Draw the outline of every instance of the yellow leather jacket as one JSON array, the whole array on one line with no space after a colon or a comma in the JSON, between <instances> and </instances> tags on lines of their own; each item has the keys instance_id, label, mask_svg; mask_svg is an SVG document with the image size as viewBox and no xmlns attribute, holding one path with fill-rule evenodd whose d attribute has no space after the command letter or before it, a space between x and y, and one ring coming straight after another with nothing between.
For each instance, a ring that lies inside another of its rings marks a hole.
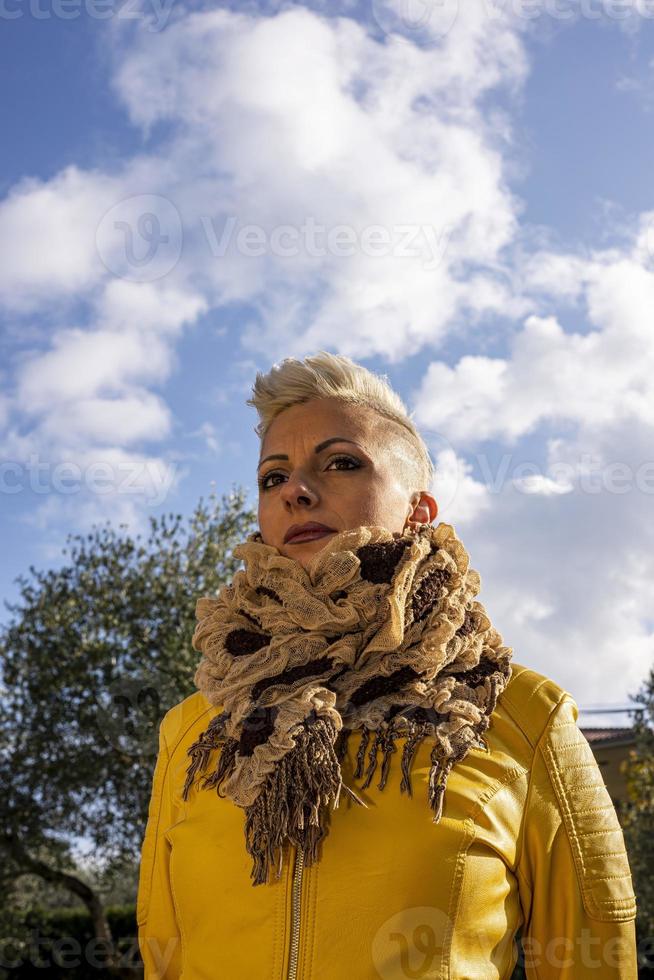
<instances>
[{"instance_id":1,"label":"yellow leather jacket","mask_svg":"<svg viewBox=\"0 0 654 980\"><path fill-rule=\"evenodd\" d=\"M385 787L380 792L374 780L365 792L353 778L361 732L352 732L342 767L343 778L366 802L367 808L356 805L342 792L338 809L329 811L329 829L316 864L306 868L295 846L285 846L281 878L253 887L244 839L244 811L214 791L194 785L186 803L181 799L190 746L219 710L197 692L168 711L160 727L160 747L141 859L137 904L138 938L147 980L298 980L509 980L518 955L515 933L521 929L526 977L542 980L636 980L635 898L622 832L595 758L577 725L578 708L570 694L543 675L514 662L511 679L497 703L487 735L488 751L477 747L454 767L448 779L442 821L435 825L427 800L431 742L424 738L411 764L412 796L399 792L402 740L398 738Z\"/></svg>"}]
</instances>

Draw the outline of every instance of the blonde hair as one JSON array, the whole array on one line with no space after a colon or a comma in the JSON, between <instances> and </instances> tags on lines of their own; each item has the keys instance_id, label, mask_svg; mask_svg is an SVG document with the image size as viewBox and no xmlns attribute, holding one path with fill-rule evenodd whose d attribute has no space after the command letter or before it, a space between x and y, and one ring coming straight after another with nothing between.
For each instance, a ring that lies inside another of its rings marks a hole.
<instances>
[{"instance_id":1,"label":"blonde hair","mask_svg":"<svg viewBox=\"0 0 654 980\"><path fill-rule=\"evenodd\" d=\"M434 469L428 450L401 398L391 386L386 375L375 374L344 355L336 355L323 350L302 360L290 357L273 366L267 374L258 371L252 388L253 396L245 402L257 410L260 421L254 430L262 442L273 419L285 409L315 398L334 398L346 403L368 407L395 424L397 433L407 444L414 464L410 478L416 485L409 488L411 492L428 489L433 479Z\"/></svg>"}]
</instances>

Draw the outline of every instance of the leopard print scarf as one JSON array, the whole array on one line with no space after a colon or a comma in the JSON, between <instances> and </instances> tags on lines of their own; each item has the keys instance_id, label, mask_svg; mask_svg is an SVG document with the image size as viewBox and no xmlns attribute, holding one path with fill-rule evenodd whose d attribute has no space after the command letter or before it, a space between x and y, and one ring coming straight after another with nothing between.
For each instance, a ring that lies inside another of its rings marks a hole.
<instances>
[{"instance_id":1,"label":"leopard print scarf","mask_svg":"<svg viewBox=\"0 0 654 980\"><path fill-rule=\"evenodd\" d=\"M482 583L452 525L416 525L401 534L373 524L333 534L306 567L266 544L257 530L232 552L246 564L216 596L198 599L193 647L203 654L194 681L211 704L222 708L193 745L183 795L186 800L198 772L206 770L213 750L221 747L213 773L204 777L204 788L213 787L245 810L245 845L253 860L253 885L265 883L278 854L276 876L280 876L285 839L303 849L307 866L318 860L318 844L327 833L324 805L338 806L341 788L358 804L366 806L353 789L342 784L340 767L350 730L363 729L354 778L365 777L361 789L368 787L376 768L378 747L384 752L379 789L385 785L394 739L404 737L401 791L412 794L408 767L423 736L433 738L428 796L435 823L441 819L446 781L451 768L474 746L487 749L483 739L498 697L509 681L512 649L505 646L476 596ZM367 772L361 771L372 735Z\"/></svg>"}]
</instances>

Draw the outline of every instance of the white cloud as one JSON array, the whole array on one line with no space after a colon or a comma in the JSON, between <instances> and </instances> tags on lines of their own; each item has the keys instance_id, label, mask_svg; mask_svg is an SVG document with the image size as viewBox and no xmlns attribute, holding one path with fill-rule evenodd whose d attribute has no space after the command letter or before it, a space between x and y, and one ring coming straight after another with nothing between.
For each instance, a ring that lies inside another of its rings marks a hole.
<instances>
[{"instance_id":1,"label":"white cloud","mask_svg":"<svg viewBox=\"0 0 654 980\"><path fill-rule=\"evenodd\" d=\"M583 285L583 276L585 265L584 259L574 255L539 251L525 257L523 275L527 286L532 294L543 292L547 297L567 299L573 301L577 300L580 296Z\"/></svg>"},{"instance_id":2,"label":"white cloud","mask_svg":"<svg viewBox=\"0 0 654 980\"><path fill-rule=\"evenodd\" d=\"M453 368L437 360L429 364L417 396L415 408L417 422L434 428L438 426L445 436L458 444L472 445L484 440L499 438L512 444L544 423L580 425L586 431L616 424L628 418L654 426L654 272L627 254L613 252L570 263L566 293L579 296L586 308L583 320L595 328L588 332L565 331L554 316L527 316L522 329L512 336L509 357L463 356ZM549 271L557 264L548 259L544 264ZM577 280L573 281L570 269L576 268Z\"/></svg>"},{"instance_id":3,"label":"white cloud","mask_svg":"<svg viewBox=\"0 0 654 980\"><path fill-rule=\"evenodd\" d=\"M554 496L523 494L509 486L494 496L482 520L469 525L464 519L454 524L470 554L472 567L481 571L482 587L480 598L507 644L513 648L515 661L535 668L565 687L582 704L592 701L619 700L638 690L652 663L652 633L646 622L654 597L653 535L650 529L651 495L631 494L627 502L608 493L591 495L578 492Z\"/></svg>"},{"instance_id":4,"label":"white cloud","mask_svg":"<svg viewBox=\"0 0 654 980\"><path fill-rule=\"evenodd\" d=\"M71 328L62 330L53 337L53 347L47 352L33 356L19 367L17 381L17 406L25 413L47 413L59 403L87 399L98 393L114 391L139 380L146 382L160 382L168 376L171 368L173 351L156 333L135 331L127 332Z\"/></svg>"},{"instance_id":5,"label":"white cloud","mask_svg":"<svg viewBox=\"0 0 654 980\"><path fill-rule=\"evenodd\" d=\"M166 283L151 283L131 282L119 279L112 279L107 282L97 302L95 316L98 323L106 328L135 331L154 331L159 335L175 337L184 325L195 321L198 316L206 312L208 307L206 300L197 293L192 293Z\"/></svg>"},{"instance_id":6,"label":"white cloud","mask_svg":"<svg viewBox=\"0 0 654 980\"><path fill-rule=\"evenodd\" d=\"M119 189L119 182L110 176L94 172L86 173L71 164L49 181L33 178L24 178L11 188L6 198L0 202L0 302L9 309L28 313L46 306L61 297L72 297L90 290L102 278L105 271L94 245L96 225L102 213L112 204Z\"/></svg>"},{"instance_id":7,"label":"white cloud","mask_svg":"<svg viewBox=\"0 0 654 980\"><path fill-rule=\"evenodd\" d=\"M213 454L218 455L221 451L221 444L218 437L218 430L214 424L207 420L202 423L198 428L188 433L189 437L197 437L203 440L208 450Z\"/></svg>"},{"instance_id":8,"label":"white cloud","mask_svg":"<svg viewBox=\"0 0 654 980\"><path fill-rule=\"evenodd\" d=\"M167 459L126 450L136 444L164 440L172 431L172 414L163 399L145 386L165 382L176 363L172 340L186 321L191 321L207 307L200 298L168 286L113 281L95 298L95 329L75 327L61 329L54 333L49 351L25 353L18 363L10 407L14 420L2 440L3 456L30 489L34 480L32 473L41 471L47 496L27 518L41 528L50 522L71 520L77 527L111 515L134 526L139 520L139 509L163 502L182 476ZM74 496L68 496L71 470Z\"/></svg>"},{"instance_id":9,"label":"white cloud","mask_svg":"<svg viewBox=\"0 0 654 980\"><path fill-rule=\"evenodd\" d=\"M491 501L487 487L471 475L472 466L450 449L445 449L435 454L434 466L435 470L432 492L439 507L437 520L455 524L461 522L471 524L487 511L491 506Z\"/></svg>"},{"instance_id":10,"label":"white cloud","mask_svg":"<svg viewBox=\"0 0 654 980\"><path fill-rule=\"evenodd\" d=\"M571 492L575 488L571 482L560 482L540 474L534 474L520 479L516 478L514 482L517 488L525 493L548 495L567 493Z\"/></svg>"},{"instance_id":11,"label":"white cloud","mask_svg":"<svg viewBox=\"0 0 654 980\"><path fill-rule=\"evenodd\" d=\"M81 398L61 406L46 414L41 426L41 433L45 439L55 438L60 442L66 438L70 443L115 445L118 438L123 446L143 440L161 440L169 434L171 429L171 418L169 410L160 397L148 392L140 391L132 394L126 393L117 398Z\"/></svg>"},{"instance_id":12,"label":"white cloud","mask_svg":"<svg viewBox=\"0 0 654 980\"><path fill-rule=\"evenodd\" d=\"M133 45L117 66L115 85L133 120L148 132L161 119L178 126L167 150L166 185L156 190L168 196L183 217L186 240L175 277L200 285L212 304L238 300L253 304L260 314L245 327L241 339L247 350L267 349L273 357L332 344L355 357L379 353L398 361L408 346L438 340L461 310L524 313L505 286L495 281L493 268L470 291L461 272L467 262L495 267L499 253L515 234L517 205L505 184L499 131L481 113L476 102L494 86L518 87L528 67L515 26L503 12L490 20L474 5L465 5L436 55L390 35L381 43L350 18L326 19L298 6L268 18L218 10L187 15L160 35L133 31ZM255 225L262 240L259 256L242 238L246 225ZM387 235L386 243L368 244L375 227ZM349 245L334 241L340 225Z\"/></svg>"}]
</instances>

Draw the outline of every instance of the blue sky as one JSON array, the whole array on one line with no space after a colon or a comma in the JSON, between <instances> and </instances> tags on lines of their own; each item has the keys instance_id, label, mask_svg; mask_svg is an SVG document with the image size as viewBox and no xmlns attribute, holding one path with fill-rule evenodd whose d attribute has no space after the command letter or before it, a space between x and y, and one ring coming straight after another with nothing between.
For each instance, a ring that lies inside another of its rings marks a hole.
<instances>
[{"instance_id":1,"label":"blue sky","mask_svg":"<svg viewBox=\"0 0 654 980\"><path fill-rule=\"evenodd\" d=\"M654 436L654 209L650 176L654 162L654 9L644 1L530 4L531 19L518 2L443 3L421 29L399 12L390 2L241 5L105 5L112 15L100 20L90 0L68 6L80 16L65 21L55 0L5 1L0 34L3 152L0 161L0 267L2 503L3 564L0 595L16 599L15 577L29 567L56 564L67 534L108 518L139 532L152 512L190 512L201 495L243 484L256 505L257 416L245 403L256 372L283 358L332 349L387 375L412 410L434 457L439 518L454 525L482 576L481 597L517 660L553 677L584 705L625 703L652 664ZM351 256L308 245L308 219L327 232L342 224L355 242ZM246 224L259 228L262 255L250 254L235 238ZM85 477L98 464L111 470L109 493L94 493ZM80 468L74 493L57 481L64 461ZM285 225L295 234L289 255L282 255L273 234ZM389 237L375 255L365 234L380 225ZM222 255L215 245L231 219L235 231ZM126 473L133 474L137 493L125 489Z\"/></svg>"}]
</instances>

